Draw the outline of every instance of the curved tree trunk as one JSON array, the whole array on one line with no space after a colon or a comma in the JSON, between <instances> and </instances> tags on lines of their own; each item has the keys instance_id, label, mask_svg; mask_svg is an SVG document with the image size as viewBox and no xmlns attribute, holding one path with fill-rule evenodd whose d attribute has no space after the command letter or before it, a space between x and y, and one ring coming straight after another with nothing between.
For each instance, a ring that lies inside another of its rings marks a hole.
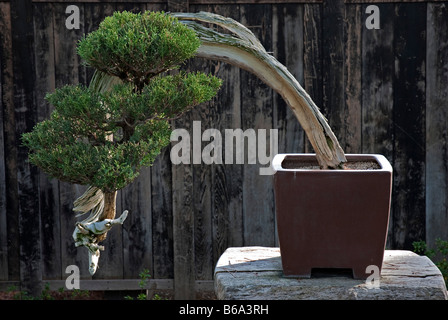
<instances>
[{"instance_id":1,"label":"curved tree trunk","mask_svg":"<svg viewBox=\"0 0 448 320\"><path fill-rule=\"evenodd\" d=\"M107 219L114 219L116 214L116 203L117 191L112 191L114 192L105 192L104 195L104 209L98 220L101 221Z\"/></svg>"},{"instance_id":2,"label":"curved tree trunk","mask_svg":"<svg viewBox=\"0 0 448 320\"><path fill-rule=\"evenodd\" d=\"M317 159L322 168L336 168L347 161L338 141L324 117L310 97L286 67L277 61L272 55L268 54L262 45L249 29L232 19L205 12L198 13L173 13L179 20L194 29L200 38L202 43L197 53L198 57L222 61L237 66L254 74L283 97L299 121L316 153ZM206 27L194 21L216 24L232 32L237 37L226 34L222 34L212 29Z\"/></svg>"},{"instance_id":3,"label":"curved tree trunk","mask_svg":"<svg viewBox=\"0 0 448 320\"><path fill-rule=\"evenodd\" d=\"M105 192L104 195L104 207L103 211L99 217L98 221L102 221L106 219L111 219L112 221L115 217L116 213L116 203L117 191L113 191L115 192ZM97 237L98 238L98 242L105 240L107 236L107 232Z\"/></svg>"}]
</instances>

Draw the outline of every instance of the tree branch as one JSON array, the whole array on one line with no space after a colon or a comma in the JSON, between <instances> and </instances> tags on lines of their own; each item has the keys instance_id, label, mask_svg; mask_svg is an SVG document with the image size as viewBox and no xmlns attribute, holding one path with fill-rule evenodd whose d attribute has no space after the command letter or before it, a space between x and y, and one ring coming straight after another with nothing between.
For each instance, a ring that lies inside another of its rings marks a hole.
<instances>
[{"instance_id":1,"label":"tree branch","mask_svg":"<svg viewBox=\"0 0 448 320\"><path fill-rule=\"evenodd\" d=\"M196 56L203 58L222 61L237 66L254 74L283 97L300 123L316 153L320 166L324 168L336 168L346 161L344 153L336 137L322 114L311 98L285 66L276 60L272 55L268 54L262 45L249 29L234 20L210 13L202 12L198 13L173 13L179 20L196 31L202 42ZM216 24L232 32L235 36L220 33L193 21Z\"/></svg>"}]
</instances>

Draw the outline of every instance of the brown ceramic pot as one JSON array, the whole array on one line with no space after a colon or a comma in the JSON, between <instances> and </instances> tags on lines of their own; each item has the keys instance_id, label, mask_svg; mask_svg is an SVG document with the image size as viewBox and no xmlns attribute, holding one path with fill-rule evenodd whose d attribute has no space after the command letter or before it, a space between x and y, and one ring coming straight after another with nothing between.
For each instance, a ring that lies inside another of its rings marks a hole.
<instances>
[{"instance_id":1,"label":"brown ceramic pot","mask_svg":"<svg viewBox=\"0 0 448 320\"><path fill-rule=\"evenodd\" d=\"M354 279L366 279L372 272L366 273L366 268L371 265L375 265L381 270L388 228L392 179L392 167L385 157L378 155L346 155L348 162L370 161L377 164L377 169L328 170L312 169L292 169L296 162L318 165L314 154L278 154L273 159L276 212L280 249L284 275L288 277L310 277L313 269L352 269Z\"/></svg>"}]
</instances>

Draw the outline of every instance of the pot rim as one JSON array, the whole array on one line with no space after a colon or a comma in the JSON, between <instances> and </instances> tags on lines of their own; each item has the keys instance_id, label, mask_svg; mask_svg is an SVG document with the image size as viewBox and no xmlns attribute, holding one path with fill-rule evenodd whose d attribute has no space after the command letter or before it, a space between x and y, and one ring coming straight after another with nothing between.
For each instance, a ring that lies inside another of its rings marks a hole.
<instances>
[{"instance_id":1,"label":"pot rim","mask_svg":"<svg viewBox=\"0 0 448 320\"><path fill-rule=\"evenodd\" d=\"M298 168L290 169L283 168L282 165L283 160L287 157L295 158L299 158L302 160L313 160L317 161L316 154L314 153L282 153L275 155L272 161L272 168L275 172L279 171L290 172L296 171L321 172L346 172L347 174L352 173L367 172L371 173L376 172L392 172L392 167L390 163L386 158L386 157L380 154L346 154L347 161L353 160L358 161L374 160L379 164L381 168L373 170L359 169L346 170L342 169L302 169Z\"/></svg>"}]
</instances>

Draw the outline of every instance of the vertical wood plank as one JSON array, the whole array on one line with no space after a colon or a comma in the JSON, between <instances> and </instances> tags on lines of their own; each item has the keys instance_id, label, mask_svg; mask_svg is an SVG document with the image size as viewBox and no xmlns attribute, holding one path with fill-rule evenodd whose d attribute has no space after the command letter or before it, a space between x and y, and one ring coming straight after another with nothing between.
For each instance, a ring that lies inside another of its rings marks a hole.
<instances>
[{"instance_id":1,"label":"vertical wood plank","mask_svg":"<svg viewBox=\"0 0 448 320\"><path fill-rule=\"evenodd\" d=\"M172 173L170 155L170 146L166 146L159 155L151 168L152 214L152 224L153 228L152 233L153 277L157 279L161 279L165 278L174 279L174 263L173 240L173 209L172 186ZM156 11L167 11L167 4L147 4L147 10Z\"/></svg>"},{"instance_id":2,"label":"vertical wood plank","mask_svg":"<svg viewBox=\"0 0 448 320\"><path fill-rule=\"evenodd\" d=\"M321 19L323 7L321 4L304 4L304 22L303 31L304 53L304 88L319 108L322 109L323 101L323 82L322 67L323 69L322 52L323 39L322 30L322 19ZM305 139L305 152L310 153L314 151L308 139Z\"/></svg>"},{"instance_id":3,"label":"vertical wood plank","mask_svg":"<svg viewBox=\"0 0 448 320\"><path fill-rule=\"evenodd\" d=\"M381 14L381 29L367 29L364 25L362 31L362 50L363 54L362 67L362 153L376 153L383 154L392 164L393 158L393 91L394 57L393 38L394 30L394 8L393 4L378 4ZM389 248L393 248L393 215L391 210L387 244ZM363 5L362 12L365 12L367 6Z\"/></svg>"},{"instance_id":4,"label":"vertical wood plank","mask_svg":"<svg viewBox=\"0 0 448 320\"><path fill-rule=\"evenodd\" d=\"M304 35L303 6L294 4L273 5L273 24L272 28L273 32L273 46L274 54L279 62L285 65L302 86L304 85L304 50L303 39ZM305 135L303 130L293 113L284 100L280 95L274 94L273 104L274 114L274 123L278 131L278 153L285 153L304 152L304 143Z\"/></svg>"},{"instance_id":5,"label":"vertical wood plank","mask_svg":"<svg viewBox=\"0 0 448 320\"><path fill-rule=\"evenodd\" d=\"M195 287L194 242L194 218L193 203L195 200L193 197L193 169L191 164L180 164L172 166L172 178L173 222L173 243L174 265L174 283L175 299L194 299ZM182 128L192 133L190 112L181 119L176 121L174 128Z\"/></svg>"},{"instance_id":6,"label":"vertical wood plank","mask_svg":"<svg viewBox=\"0 0 448 320\"><path fill-rule=\"evenodd\" d=\"M48 118L53 108L44 99L46 93L51 92L55 89L53 26L53 8L51 4L43 3L41 4L34 4L34 32L35 42L34 47L36 58L35 56L36 79L40 79L35 84L35 106L37 109L38 122ZM61 279L62 275L60 237L61 235L59 213L59 182L55 179L50 180L46 174L39 170L39 192L42 232L42 245L43 277L46 279Z\"/></svg>"},{"instance_id":7,"label":"vertical wood plank","mask_svg":"<svg viewBox=\"0 0 448 320\"><path fill-rule=\"evenodd\" d=\"M194 209L194 245L195 267L195 279L200 280L213 279L213 264L212 243L213 239L212 234L212 198L211 191L212 187L211 174L212 167L208 164L202 163L193 165L193 190L194 200L192 204ZM192 115L193 121L200 121L202 126L201 133L210 128L214 128L207 114L210 106L210 101L192 111ZM206 73L208 68L203 69ZM203 147L207 144L202 143Z\"/></svg>"},{"instance_id":8,"label":"vertical wood plank","mask_svg":"<svg viewBox=\"0 0 448 320\"><path fill-rule=\"evenodd\" d=\"M20 256L19 215L18 192L17 161L17 144L15 124L15 117L14 94L12 33L10 4L3 4L4 11L2 11L2 29L4 32L0 33L2 42L2 98L4 107L3 111L4 120L5 161L6 173L5 180L8 187L6 191L6 195L8 242L8 280L20 280Z\"/></svg>"},{"instance_id":9,"label":"vertical wood plank","mask_svg":"<svg viewBox=\"0 0 448 320\"><path fill-rule=\"evenodd\" d=\"M394 21L393 12L394 8L392 4L380 4L379 7L382 13L382 21L380 29L368 29L363 25L362 42L363 57L362 64L362 114L363 120L362 153L379 153L385 155L391 162L393 154L393 135L392 131L393 121L392 117L393 101L394 47L393 49ZM362 6L362 12L365 12L365 6Z\"/></svg>"},{"instance_id":10,"label":"vertical wood plank","mask_svg":"<svg viewBox=\"0 0 448 320\"><path fill-rule=\"evenodd\" d=\"M425 73L426 43L426 3L397 4L395 8L395 28L394 32L395 60L394 95L394 182L394 204L393 216L394 240L396 248L413 249L412 242L425 237L425 111L423 107L425 103L425 83L426 77Z\"/></svg>"},{"instance_id":11,"label":"vertical wood plank","mask_svg":"<svg viewBox=\"0 0 448 320\"><path fill-rule=\"evenodd\" d=\"M234 159L231 163L226 163L225 158L226 153L232 150L232 154L235 155L235 143L232 144L232 148L226 145L225 136L226 130L232 130L241 128L241 111L240 72L239 68L220 62L211 61L211 70L214 75L222 79L223 83L221 88L213 102L213 128L218 129L222 133L223 159L224 164L212 164L212 206L213 236L213 267L221 255L228 247L243 245L243 226L242 203L242 172L243 166L240 164L236 164ZM240 9L239 5L215 5L210 7L207 11L214 12L234 19L240 21Z\"/></svg>"},{"instance_id":12,"label":"vertical wood plank","mask_svg":"<svg viewBox=\"0 0 448 320\"><path fill-rule=\"evenodd\" d=\"M448 32L448 4L427 3L427 17L426 84L426 241L431 248L435 248L435 239L439 238L444 240L448 239L448 231L446 227L448 223L448 112L447 104L448 98Z\"/></svg>"},{"instance_id":13,"label":"vertical wood plank","mask_svg":"<svg viewBox=\"0 0 448 320\"><path fill-rule=\"evenodd\" d=\"M5 125L7 121L5 110L11 107L6 104L8 104L8 91L10 91L9 82L12 75L7 74L8 65L7 61L11 59L5 58L9 55L11 57L11 48L10 7L9 3L1 2L0 5L0 28L2 32L0 35L0 185L0 270L0 280L8 280L8 271L9 273L8 262L9 258L8 253L8 242L12 240L8 238L8 218L6 178L7 174L6 157L6 148Z\"/></svg>"},{"instance_id":14,"label":"vertical wood plank","mask_svg":"<svg viewBox=\"0 0 448 320\"><path fill-rule=\"evenodd\" d=\"M362 30L364 26L362 17L364 17L361 5L345 5L344 32L344 100L345 107L343 116L344 118L344 123L341 129L345 131L345 147L344 151L347 153L361 153L362 143L362 96L361 77L362 69L361 65L362 57L361 48Z\"/></svg>"},{"instance_id":15,"label":"vertical wood plank","mask_svg":"<svg viewBox=\"0 0 448 320\"><path fill-rule=\"evenodd\" d=\"M84 33L84 4L77 4L80 10L80 29L67 29L65 25L65 21L68 16L65 12L67 4L61 3L53 3L53 22L54 44L54 55L55 87L58 88L70 84L76 84L81 81L85 81L85 77L81 63L81 59L76 52L76 43L81 38ZM82 247L80 248L75 247L72 235L76 222L80 219L75 217L73 210L73 201L85 191L87 187L63 182L59 182L59 192L61 236L61 260L62 274L65 275L65 270L68 265L77 265L80 269L80 273L81 279L92 279L88 270L88 258L87 249Z\"/></svg>"},{"instance_id":16,"label":"vertical wood plank","mask_svg":"<svg viewBox=\"0 0 448 320\"><path fill-rule=\"evenodd\" d=\"M138 278L140 273L145 269L149 270L151 275L153 274L152 261L152 241L153 237L152 230L152 218L151 214L152 210L151 197L151 168L145 168L141 170L139 177L122 190L122 210L129 210L128 217L125 222L121 227L123 231L123 244L122 248L120 247L110 248L114 260L110 262L110 272L116 276L120 277L116 269L120 266L124 267L123 274L125 278ZM123 249L123 256L119 255ZM121 210L117 215L121 215Z\"/></svg>"},{"instance_id":17,"label":"vertical wood plank","mask_svg":"<svg viewBox=\"0 0 448 320\"><path fill-rule=\"evenodd\" d=\"M273 200L272 176L258 174L260 166L257 155L252 153L246 142L244 149L246 155L244 166L243 199L244 239L244 245L256 245L273 246L275 242L275 214ZM254 130L258 143L258 129L266 129L266 140L269 142L273 119L272 104L272 90L254 76L242 70L241 75L242 91L241 95L242 99L241 109L242 113L242 131ZM250 28L268 51L272 51L272 11L270 5L241 5L241 23ZM250 164L253 160L256 164Z\"/></svg>"},{"instance_id":18,"label":"vertical wood plank","mask_svg":"<svg viewBox=\"0 0 448 320\"><path fill-rule=\"evenodd\" d=\"M175 299L195 299L195 264L194 241L194 209L193 205L195 201L193 191L193 164L179 164L172 166L172 178L173 184L172 188L173 194L173 243L174 265L174 283ZM192 138L192 124L191 113L187 113L182 119L176 120L172 127L186 129ZM187 10L180 1L168 1L167 10L171 12L178 12Z\"/></svg>"},{"instance_id":19,"label":"vertical wood plank","mask_svg":"<svg viewBox=\"0 0 448 320\"><path fill-rule=\"evenodd\" d=\"M323 5L322 25L323 31L323 48L322 52L323 56L323 101L321 109L323 114L327 117L329 124L337 137L343 149L345 149L346 143L346 135L344 122L344 118L346 113L345 107L344 88L344 27L344 5L343 0L324 0Z\"/></svg>"},{"instance_id":20,"label":"vertical wood plank","mask_svg":"<svg viewBox=\"0 0 448 320\"><path fill-rule=\"evenodd\" d=\"M172 186L172 178L170 154L170 147L166 146L161 152L155 161L151 168L152 216L152 242L153 278L160 279L170 279L174 278L173 245L173 219ZM147 10L154 11L167 11L167 4L147 4Z\"/></svg>"},{"instance_id":21,"label":"vertical wood plank","mask_svg":"<svg viewBox=\"0 0 448 320\"><path fill-rule=\"evenodd\" d=\"M41 266L39 201L38 196L38 188L37 169L28 162L27 148L17 144L17 171L20 243L20 269L21 289L35 296L41 293L42 268ZM16 133L16 141L19 141L22 134L31 130L37 120L37 113L34 107L34 89L35 77L33 73L34 68L33 31L33 15L32 4L30 0L18 0L11 3L11 20L13 60L14 86L15 123Z\"/></svg>"},{"instance_id":22,"label":"vertical wood plank","mask_svg":"<svg viewBox=\"0 0 448 320\"><path fill-rule=\"evenodd\" d=\"M195 279L202 280L213 279L213 255L212 248L213 244L212 223L212 165L202 162L193 165L193 187L194 229L194 244L195 266ZM198 134L202 136L206 129L216 129L214 125L214 120L216 113L212 106L212 102L207 102L194 108L191 112L192 121L199 121L200 127L198 131L193 130L194 135L193 139L196 139ZM198 71L206 73L210 73L211 62L206 59L191 59L188 65L191 71ZM207 7L202 5L192 7L193 12L197 12L207 10ZM201 143L200 153L205 146L211 143L214 138L210 138L210 141L205 141ZM199 137L198 140L203 140Z\"/></svg>"},{"instance_id":23,"label":"vertical wood plank","mask_svg":"<svg viewBox=\"0 0 448 320\"><path fill-rule=\"evenodd\" d=\"M152 204L152 214L153 236L152 242L153 248L153 277L157 279L174 278L173 227L173 211L172 172L170 156L170 150L169 146L162 150L160 154L155 161L151 169L152 177L151 176Z\"/></svg>"},{"instance_id":24,"label":"vertical wood plank","mask_svg":"<svg viewBox=\"0 0 448 320\"><path fill-rule=\"evenodd\" d=\"M272 30L274 56L286 67L299 82L304 87L304 12L303 5L291 4L282 4L280 5L273 5L272 12L273 21ZM303 129L291 109L287 105L284 99L279 94L273 93L273 120L274 126L278 131L278 153L301 153L305 152L305 141L306 137ZM277 232L277 228L275 225L275 245L279 246Z\"/></svg>"},{"instance_id":25,"label":"vertical wood plank","mask_svg":"<svg viewBox=\"0 0 448 320\"><path fill-rule=\"evenodd\" d=\"M5 157L4 152L4 148L3 125L4 121L3 108L4 110L2 95L3 97L2 90L3 83L2 78L2 73L0 69L0 281L4 280L8 280L8 257L7 234L8 236L7 227L7 219L6 196L6 185L5 181L6 169L4 161ZM1 39L0 44L1 46ZM0 63L1 66L1 60Z\"/></svg>"}]
</instances>

